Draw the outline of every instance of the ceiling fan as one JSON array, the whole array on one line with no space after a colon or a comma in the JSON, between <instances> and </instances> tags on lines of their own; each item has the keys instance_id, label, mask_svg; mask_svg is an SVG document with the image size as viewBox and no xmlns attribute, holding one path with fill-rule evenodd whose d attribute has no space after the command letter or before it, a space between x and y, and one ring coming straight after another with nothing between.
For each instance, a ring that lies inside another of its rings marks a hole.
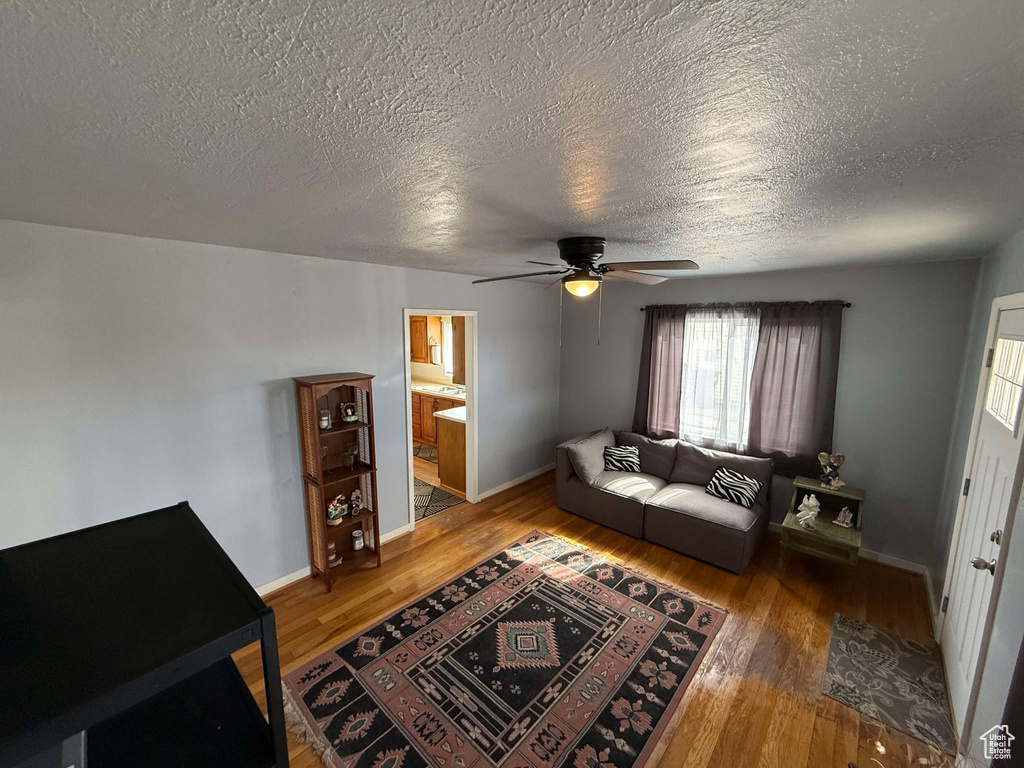
<instances>
[{"instance_id":1,"label":"ceiling fan","mask_svg":"<svg viewBox=\"0 0 1024 768\"><path fill-rule=\"evenodd\" d=\"M606 239L599 237L571 237L558 240L559 255L565 265L534 261L528 263L560 268L552 270L474 280L474 284L547 275L566 275L559 280L571 294L581 297L588 296L598 289L605 276L645 284L656 284L672 278L646 274L639 270L661 271L666 270L697 270L699 265L691 260L598 263L605 253Z\"/></svg>"}]
</instances>

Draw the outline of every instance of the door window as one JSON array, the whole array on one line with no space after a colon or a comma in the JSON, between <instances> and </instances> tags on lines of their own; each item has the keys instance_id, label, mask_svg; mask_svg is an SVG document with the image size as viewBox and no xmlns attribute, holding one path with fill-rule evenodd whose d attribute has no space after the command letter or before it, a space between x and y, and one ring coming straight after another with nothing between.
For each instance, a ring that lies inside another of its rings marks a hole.
<instances>
[{"instance_id":1,"label":"door window","mask_svg":"<svg viewBox=\"0 0 1024 768\"><path fill-rule=\"evenodd\" d=\"M1024 385L1024 340L1009 338L999 338L996 343L993 364L986 401L986 411L1007 428L1016 433L1020 412L1021 392Z\"/></svg>"}]
</instances>

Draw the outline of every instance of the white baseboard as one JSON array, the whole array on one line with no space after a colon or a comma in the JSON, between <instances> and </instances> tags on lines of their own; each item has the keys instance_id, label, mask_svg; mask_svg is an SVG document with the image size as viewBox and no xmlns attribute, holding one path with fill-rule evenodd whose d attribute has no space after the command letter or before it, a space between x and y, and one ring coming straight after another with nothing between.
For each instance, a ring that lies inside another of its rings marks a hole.
<instances>
[{"instance_id":1,"label":"white baseboard","mask_svg":"<svg viewBox=\"0 0 1024 768\"><path fill-rule=\"evenodd\" d=\"M933 634L937 642L940 642L941 632L941 607L939 597L935 594L934 587L930 571L927 571L924 576L925 579L929 613L932 623Z\"/></svg>"},{"instance_id":2,"label":"white baseboard","mask_svg":"<svg viewBox=\"0 0 1024 768\"><path fill-rule=\"evenodd\" d=\"M871 550L861 549L860 556L866 559L870 560L899 569L927 576L928 572L927 566L882 553L876 552Z\"/></svg>"},{"instance_id":3,"label":"white baseboard","mask_svg":"<svg viewBox=\"0 0 1024 768\"><path fill-rule=\"evenodd\" d=\"M311 576L311 569L308 565L300 569L269 582L256 588L257 593L262 597L307 577ZM412 530L412 526L407 524L398 528L381 535L380 539L382 544L407 533Z\"/></svg>"},{"instance_id":4,"label":"white baseboard","mask_svg":"<svg viewBox=\"0 0 1024 768\"><path fill-rule=\"evenodd\" d=\"M307 577L311 575L311 570L308 565L300 569L276 579L256 588L257 592L261 597L278 590L295 582Z\"/></svg>"},{"instance_id":5,"label":"white baseboard","mask_svg":"<svg viewBox=\"0 0 1024 768\"><path fill-rule=\"evenodd\" d=\"M478 499L481 500L501 492L554 469L556 463L551 463L493 488L478 494Z\"/></svg>"},{"instance_id":6,"label":"white baseboard","mask_svg":"<svg viewBox=\"0 0 1024 768\"><path fill-rule=\"evenodd\" d=\"M385 543L408 533L413 530L413 525L409 523L380 535L380 541L381 544Z\"/></svg>"}]
</instances>

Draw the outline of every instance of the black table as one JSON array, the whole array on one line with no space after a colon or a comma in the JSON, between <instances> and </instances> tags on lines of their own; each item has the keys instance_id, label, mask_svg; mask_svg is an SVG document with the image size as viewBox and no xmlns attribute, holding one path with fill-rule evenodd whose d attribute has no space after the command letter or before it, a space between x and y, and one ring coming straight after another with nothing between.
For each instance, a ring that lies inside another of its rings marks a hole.
<instances>
[{"instance_id":1,"label":"black table","mask_svg":"<svg viewBox=\"0 0 1024 768\"><path fill-rule=\"evenodd\" d=\"M89 768L182 766L283 767L288 765L274 616L188 505L182 504L0 551L0 767L13 766L85 730ZM255 641L260 641L269 716L268 725L229 655Z\"/></svg>"}]
</instances>

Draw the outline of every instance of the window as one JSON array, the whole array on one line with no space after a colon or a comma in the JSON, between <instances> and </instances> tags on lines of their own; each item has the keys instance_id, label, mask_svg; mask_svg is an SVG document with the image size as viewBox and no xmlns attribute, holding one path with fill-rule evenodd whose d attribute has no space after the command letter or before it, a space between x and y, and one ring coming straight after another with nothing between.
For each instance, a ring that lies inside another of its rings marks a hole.
<instances>
[{"instance_id":1,"label":"window","mask_svg":"<svg viewBox=\"0 0 1024 768\"><path fill-rule=\"evenodd\" d=\"M444 316L442 319L442 357L444 373L447 376L453 376L453 335L452 320L450 316Z\"/></svg>"},{"instance_id":2,"label":"window","mask_svg":"<svg viewBox=\"0 0 1024 768\"><path fill-rule=\"evenodd\" d=\"M1015 433L1019 418L1022 387L1024 383L1024 340L1008 338L999 338L996 342L993 365L993 371L990 379L986 401L986 410L1001 423Z\"/></svg>"},{"instance_id":3,"label":"window","mask_svg":"<svg viewBox=\"0 0 1024 768\"><path fill-rule=\"evenodd\" d=\"M680 404L680 435L689 442L739 451L746 450L749 437L749 424L751 380L760 327L760 314L757 308L701 308L687 312L683 330L682 373Z\"/></svg>"}]
</instances>

